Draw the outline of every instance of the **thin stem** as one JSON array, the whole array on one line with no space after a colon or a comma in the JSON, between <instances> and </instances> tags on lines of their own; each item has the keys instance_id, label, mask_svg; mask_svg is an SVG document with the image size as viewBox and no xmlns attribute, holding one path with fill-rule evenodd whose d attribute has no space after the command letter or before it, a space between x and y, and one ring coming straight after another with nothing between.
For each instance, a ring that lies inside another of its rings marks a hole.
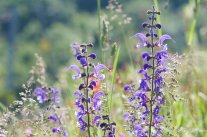
<instances>
[{"instance_id":1,"label":"thin stem","mask_svg":"<svg viewBox=\"0 0 207 137\"><path fill-rule=\"evenodd\" d=\"M103 44L101 36L102 35L101 32L102 34L101 29L101 0L97 0L97 5L98 19L98 24L99 38L99 45L101 49L101 61L103 64L104 58L103 46L102 42Z\"/></svg>"},{"instance_id":2,"label":"thin stem","mask_svg":"<svg viewBox=\"0 0 207 137\"><path fill-rule=\"evenodd\" d=\"M90 116L89 111L88 96L88 90L89 76L89 68L88 64L87 62L86 74L86 89L85 87L86 91L85 89L86 93L86 102L87 116L87 125L88 123L87 127L88 137L91 137L90 132ZM87 53L86 53L86 57L85 55L86 58L86 60L88 63ZM85 48L86 51L87 52L87 49Z\"/></svg>"},{"instance_id":3,"label":"thin stem","mask_svg":"<svg viewBox=\"0 0 207 137\"><path fill-rule=\"evenodd\" d=\"M152 61L152 72L153 70L152 75L151 88L151 92L150 107L150 117L149 132L149 137L151 137L152 124L153 116L153 108L152 110L153 104L153 100L154 86L155 71L155 65L154 50L154 44L152 43L154 43L153 39L154 35L155 34L151 35L151 46L152 58L153 56ZM154 22L155 12L154 14L155 10L153 5L153 9L152 18L151 25L154 26ZM151 28L150 31L153 31L153 28Z\"/></svg>"}]
</instances>

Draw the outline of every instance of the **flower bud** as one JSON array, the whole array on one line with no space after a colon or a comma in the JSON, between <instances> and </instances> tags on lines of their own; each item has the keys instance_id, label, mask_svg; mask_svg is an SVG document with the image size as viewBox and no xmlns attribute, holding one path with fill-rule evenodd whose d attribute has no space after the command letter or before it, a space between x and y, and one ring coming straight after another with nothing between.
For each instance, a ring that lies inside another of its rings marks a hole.
<instances>
[{"instance_id":1,"label":"flower bud","mask_svg":"<svg viewBox=\"0 0 207 137\"><path fill-rule=\"evenodd\" d=\"M153 35L157 38L159 36L156 34Z\"/></svg>"},{"instance_id":2,"label":"flower bud","mask_svg":"<svg viewBox=\"0 0 207 137\"><path fill-rule=\"evenodd\" d=\"M87 61L85 57L81 57L80 59L80 63L84 66L88 65L87 64Z\"/></svg>"},{"instance_id":3,"label":"flower bud","mask_svg":"<svg viewBox=\"0 0 207 137\"><path fill-rule=\"evenodd\" d=\"M89 57L93 59L97 58L96 57L96 54L93 53L88 56Z\"/></svg>"},{"instance_id":4,"label":"flower bud","mask_svg":"<svg viewBox=\"0 0 207 137\"><path fill-rule=\"evenodd\" d=\"M79 54L79 56L78 54L76 58L79 60L83 57L83 56Z\"/></svg>"},{"instance_id":5,"label":"flower bud","mask_svg":"<svg viewBox=\"0 0 207 137\"><path fill-rule=\"evenodd\" d=\"M85 84L80 84L79 86L79 90L81 90L86 87Z\"/></svg>"},{"instance_id":6,"label":"flower bud","mask_svg":"<svg viewBox=\"0 0 207 137\"><path fill-rule=\"evenodd\" d=\"M91 43L89 44L87 44L87 46L92 48L93 47L95 46Z\"/></svg>"},{"instance_id":7,"label":"flower bud","mask_svg":"<svg viewBox=\"0 0 207 137\"><path fill-rule=\"evenodd\" d=\"M146 28L148 25L149 24L144 22L142 25L143 28Z\"/></svg>"},{"instance_id":8,"label":"flower bud","mask_svg":"<svg viewBox=\"0 0 207 137\"><path fill-rule=\"evenodd\" d=\"M155 24L156 28L160 29L161 28L161 24L156 24L156 26Z\"/></svg>"},{"instance_id":9,"label":"flower bud","mask_svg":"<svg viewBox=\"0 0 207 137\"><path fill-rule=\"evenodd\" d=\"M125 85L124 88L125 91L127 91L131 89L131 86L127 85Z\"/></svg>"},{"instance_id":10,"label":"flower bud","mask_svg":"<svg viewBox=\"0 0 207 137\"><path fill-rule=\"evenodd\" d=\"M149 37L151 35L148 33L147 32L146 37Z\"/></svg>"},{"instance_id":11,"label":"flower bud","mask_svg":"<svg viewBox=\"0 0 207 137\"><path fill-rule=\"evenodd\" d=\"M93 90L93 85L90 84L88 87L89 88L92 90Z\"/></svg>"}]
</instances>

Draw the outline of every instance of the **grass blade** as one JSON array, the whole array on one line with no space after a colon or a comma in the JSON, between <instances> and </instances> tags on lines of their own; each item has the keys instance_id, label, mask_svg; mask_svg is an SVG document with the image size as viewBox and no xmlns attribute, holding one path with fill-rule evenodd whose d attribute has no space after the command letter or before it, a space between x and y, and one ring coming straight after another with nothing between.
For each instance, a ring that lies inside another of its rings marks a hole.
<instances>
[{"instance_id":1,"label":"grass blade","mask_svg":"<svg viewBox=\"0 0 207 137\"><path fill-rule=\"evenodd\" d=\"M116 71L119 57L120 49L120 47L119 47L116 53L113 65L113 69L111 83L112 81L111 90L109 94L109 98L108 102L109 112L111 112L112 100L113 91L114 85L114 81L116 77Z\"/></svg>"}]
</instances>

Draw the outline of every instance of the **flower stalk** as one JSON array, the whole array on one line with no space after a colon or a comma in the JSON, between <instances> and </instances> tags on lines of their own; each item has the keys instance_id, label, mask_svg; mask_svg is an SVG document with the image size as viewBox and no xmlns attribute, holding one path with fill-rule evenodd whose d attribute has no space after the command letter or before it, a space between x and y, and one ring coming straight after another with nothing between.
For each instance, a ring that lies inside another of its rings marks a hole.
<instances>
[{"instance_id":1,"label":"flower stalk","mask_svg":"<svg viewBox=\"0 0 207 137\"><path fill-rule=\"evenodd\" d=\"M88 137L91 137L90 128L90 117L89 108L89 104L88 100L86 100L86 104L87 114L87 124L88 126L87 127ZM86 98L88 99L89 95L88 96L89 92L88 94L89 90L88 91L89 78L89 68L88 64L87 62L86 70L86 84L85 82L86 86L85 90L86 94ZM85 47L85 51L86 63L87 61L88 63L87 49L86 45Z\"/></svg>"},{"instance_id":2,"label":"flower stalk","mask_svg":"<svg viewBox=\"0 0 207 137\"><path fill-rule=\"evenodd\" d=\"M153 5L152 10L147 11L147 14L152 16L149 17L150 23L145 22L142 24L143 28L146 28L150 31L146 34L140 33L133 35L138 38L142 41L135 46L138 48L145 47L150 49L150 52L142 52L142 58L144 63L143 68L137 72L143 76L139 83L139 88L136 89L134 84L125 85L124 90L130 94L128 99L129 103L129 109L126 114L123 115L130 129L128 129L133 136L140 137L154 137L161 136L163 127L159 124L165 119L159 113L161 108L165 103L165 97L163 91L165 84L164 74L168 72L168 67L165 66L166 61L171 60L168 56L167 48L167 44L162 44L166 40L171 39L170 35L164 34L158 40L158 34L154 31L157 29L161 29L161 24L156 23L156 15L160 15L160 12L156 11Z\"/></svg>"},{"instance_id":3,"label":"flower stalk","mask_svg":"<svg viewBox=\"0 0 207 137\"><path fill-rule=\"evenodd\" d=\"M75 65L71 65L68 70L73 70L78 74L72 76L72 79L75 80L79 79L83 79L83 81L79 86L78 90L73 93L76 97L75 105L79 108L78 109L75 113L77 117L78 121L77 124L81 131L86 131L87 135L87 137L91 137L97 133L91 133L91 129L98 129L99 127L102 129L107 126L107 131L112 129L108 129L108 126L112 124L111 123L105 124L101 123L102 117L102 113L103 107L102 105L105 94L102 90L101 85L105 77L105 75L100 73L103 69L108 69L105 65L101 64L96 65L91 61L97 58L95 53L88 53L88 49L93 47L93 45L91 44L72 44L72 48L75 52L74 56L80 64L82 69ZM110 132L111 137L115 132L115 129L114 132ZM83 70L83 72L80 71ZM114 130L114 125L113 128ZM95 131L97 130L92 130Z\"/></svg>"},{"instance_id":4,"label":"flower stalk","mask_svg":"<svg viewBox=\"0 0 207 137\"><path fill-rule=\"evenodd\" d=\"M151 53L153 58L152 59L152 77L151 84L151 88L152 92L151 90L150 106L150 117L149 132L149 137L151 137L152 122L153 118L153 101L154 87L154 83L155 73L154 75L155 71L155 65L154 50L154 35L150 35L151 37ZM153 8L152 15L151 20L152 18L151 22L151 26L154 26L155 10L154 5ZM153 27L151 27L150 30L150 32L153 32Z\"/></svg>"}]
</instances>

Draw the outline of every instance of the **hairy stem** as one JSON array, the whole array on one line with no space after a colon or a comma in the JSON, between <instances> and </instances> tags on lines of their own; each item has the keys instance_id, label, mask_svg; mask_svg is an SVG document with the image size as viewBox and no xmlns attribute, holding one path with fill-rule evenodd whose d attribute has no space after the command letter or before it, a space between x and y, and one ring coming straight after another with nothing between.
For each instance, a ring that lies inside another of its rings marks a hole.
<instances>
[{"instance_id":1,"label":"hairy stem","mask_svg":"<svg viewBox=\"0 0 207 137\"><path fill-rule=\"evenodd\" d=\"M153 59L152 62L152 76L151 87L151 91L150 106L150 116L149 131L149 137L151 137L152 124L153 116L153 107L152 109L153 105L153 101L154 87L155 70L155 65L154 50L154 43L153 39L154 35L151 35L151 50L152 54L151 52L153 58L151 59ZM154 26L154 20L155 16L154 12L155 12L154 6L153 5L153 10L152 17L151 26ZM153 31L153 28L151 28L150 31Z\"/></svg>"},{"instance_id":2,"label":"hairy stem","mask_svg":"<svg viewBox=\"0 0 207 137\"><path fill-rule=\"evenodd\" d=\"M87 127L88 137L91 137L90 132L90 117L88 99L88 93L89 89L88 91L89 76L89 67L87 62L86 73L86 89L85 87L86 95L86 102L87 116ZM88 58L87 57L88 57L86 52L86 61L88 62ZM85 49L87 53L87 49L85 47Z\"/></svg>"}]
</instances>

